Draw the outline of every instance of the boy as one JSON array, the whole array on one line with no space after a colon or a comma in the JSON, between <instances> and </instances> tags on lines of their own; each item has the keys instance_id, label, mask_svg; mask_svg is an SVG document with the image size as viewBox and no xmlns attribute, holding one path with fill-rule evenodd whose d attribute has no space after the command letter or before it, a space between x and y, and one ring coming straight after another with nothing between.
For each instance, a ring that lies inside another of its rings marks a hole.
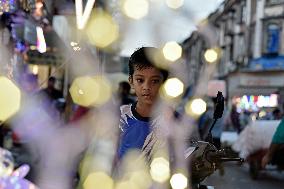
<instances>
[{"instance_id":1,"label":"boy","mask_svg":"<svg viewBox=\"0 0 284 189\"><path fill-rule=\"evenodd\" d=\"M120 107L121 113L120 124L119 126L121 131L119 147L118 148L118 158L121 159L129 150L134 149L139 149L143 151L146 155L150 155L151 147L155 142L154 135L151 131L155 128L156 119L150 118L152 111L159 93L159 89L168 76L168 72L164 70L157 68L152 62L151 57L149 57L149 54L153 54L159 50L153 47L142 47L133 53L130 58L129 63L129 82L131 86L134 90L136 94L137 98L137 102L129 105L124 105Z\"/></svg>"}]
</instances>

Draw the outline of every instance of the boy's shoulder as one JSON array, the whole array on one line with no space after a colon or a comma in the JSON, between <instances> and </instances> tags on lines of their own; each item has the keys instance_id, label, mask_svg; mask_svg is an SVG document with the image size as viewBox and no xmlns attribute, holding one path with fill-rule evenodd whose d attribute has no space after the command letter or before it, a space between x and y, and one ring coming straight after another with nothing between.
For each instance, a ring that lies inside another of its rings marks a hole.
<instances>
[{"instance_id":1,"label":"boy's shoulder","mask_svg":"<svg viewBox=\"0 0 284 189\"><path fill-rule=\"evenodd\" d=\"M126 115L131 116L132 114L131 108L132 104L127 104L129 105L124 105L120 106L120 108L121 116Z\"/></svg>"},{"instance_id":2,"label":"boy's shoulder","mask_svg":"<svg viewBox=\"0 0 284 189\"><path fill-rule=\"evenodd\" d=\"M133 106L130 104L128 105L124 105L120 106L120 111L121 113L120 118L120 122L119 126L120 128L123 132L128 129L129 125L128 121L131 119L132 120L136 120L132 113L131 107Z\"/></svg>"}]
</instances>

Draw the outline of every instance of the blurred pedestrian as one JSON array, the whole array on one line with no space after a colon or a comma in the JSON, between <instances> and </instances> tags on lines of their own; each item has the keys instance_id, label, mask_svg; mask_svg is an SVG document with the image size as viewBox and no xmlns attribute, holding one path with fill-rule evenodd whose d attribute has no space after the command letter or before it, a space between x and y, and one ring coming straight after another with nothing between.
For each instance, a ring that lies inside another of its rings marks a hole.
<instances>
[{"instance_id":1,"label":"blurred pedestrian","mask_svg":"<svg viewBox=\"0 0 284 189\"><path fill-rule=\"evenodd\" d=\"M119 83L118 94L118 96L120 101L120 105L125 105L134 103L134 99L131 96L130 91L131 87L129 83L127 81L123 81Z\"/></svg>"},{"instance_id":2,"label":"blurred pedestrian","mask_svg":"<svg viewBox=\"0 0 284 189\"><path fill-rule=\"evenodd\" d=\"M240 114L237 110L237 108L235 104L233 105L232 106L231 112L230 114L231 122L233 126L233 127L239 134L241 131L240 116Z\"/></svg>"}]
</instances>

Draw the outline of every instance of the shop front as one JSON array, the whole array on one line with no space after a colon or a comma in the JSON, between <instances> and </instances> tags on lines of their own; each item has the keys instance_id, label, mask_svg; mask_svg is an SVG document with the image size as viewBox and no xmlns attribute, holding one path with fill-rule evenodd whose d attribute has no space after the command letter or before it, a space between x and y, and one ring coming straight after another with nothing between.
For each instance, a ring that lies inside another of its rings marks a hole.
<instances>
[{"instance_id":1,"label":"shop front","mask_svg":"<svg viewBox=\"0 0 284 189\"><path fill-rule=\"evenodd\" d=\"M266 71L261 72L242 72L230 74L228 78L228 99L231 104L236 104L240 110L258 111L264 108L273 109L277 107L282 108L284 97L281 92L284 85L284 71L272 71L270 72Z\"/></svg>"}]
</instances>

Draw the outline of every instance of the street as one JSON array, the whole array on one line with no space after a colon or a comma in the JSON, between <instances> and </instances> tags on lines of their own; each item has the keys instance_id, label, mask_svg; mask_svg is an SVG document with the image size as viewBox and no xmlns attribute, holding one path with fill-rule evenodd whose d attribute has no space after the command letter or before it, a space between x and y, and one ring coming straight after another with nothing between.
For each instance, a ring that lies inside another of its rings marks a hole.
<instances>
[{"instance_id":1,"label":"street","mask_svg":"<svg viewBox=\"0 0 284 189\"><path fill-rule=\"evenodd\" d=\"M268 171L262 172L257 180L252 180L249 175L248 169L248 165L245 163L241 166L235 163L226 163L225 166L225 174L224 176L220 176L218 171L217 171L212 175L206 179L203 183L204 184L208 185L213 186L217 189L283 189L284 181L284 172L272 171Z\"/></svg>"}]
</instances>

